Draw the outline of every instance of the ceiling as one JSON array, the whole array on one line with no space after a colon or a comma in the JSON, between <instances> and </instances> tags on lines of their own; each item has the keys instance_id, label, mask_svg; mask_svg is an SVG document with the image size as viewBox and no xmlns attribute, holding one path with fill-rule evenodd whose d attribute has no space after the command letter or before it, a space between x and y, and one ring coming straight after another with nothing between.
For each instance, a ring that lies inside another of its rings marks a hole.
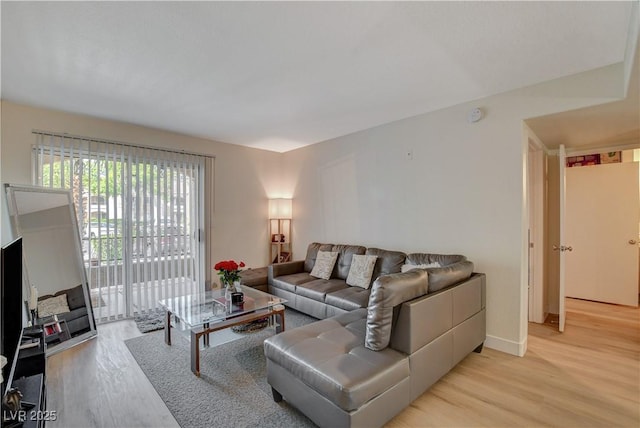
<instances>
[{"instance_id":1,"label":"ceiling","mask_svg":"<svg viewBox=\"0 0 640 428\"><path fill-rule=\"evenodd\" d=\"M623 61L633 2L6 2L2 2L2 99L152 127L226 142L282 152L426 112Z\"/></svg>"},{"instance_id":2,"label":"ceiling","mask_svg":"<svg viewBox=\"0 0 640 428\"><path fill-rule=\"evenodd\" d=\"M588 150L592 148L621 147L640 147L640 49L637 49L633 65L626 98L622 100L594 106L530 119L526 120L527 124L548 149L554 150L558 148L560 144L564 144L567 152Z\"/></svg>"}]
</instances>

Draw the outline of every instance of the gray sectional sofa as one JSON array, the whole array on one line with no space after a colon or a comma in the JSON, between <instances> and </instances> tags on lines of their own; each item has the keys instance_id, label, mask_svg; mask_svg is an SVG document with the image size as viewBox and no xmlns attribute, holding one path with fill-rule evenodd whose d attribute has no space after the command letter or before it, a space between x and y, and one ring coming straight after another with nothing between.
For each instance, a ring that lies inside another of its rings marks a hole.
<instances>
[{"instance_id":1,"label":"gray sectional sofa","mask_svg":"<svg viewBox=\"0 0 640 428\"><path fill-rule=\"evenodd\" d=\"M472 351L480 352L485 338L485 274L473 273L473 264L461 256L416 253L412 254L358 246L312 243L304 260L270 266L268 274L269 292L288 300L289 306L322 320L269 337L264 344L267 367L267 378L276 401L284 399L321 427L362 427L381 426L407 406ZM345 281L354 254L377 255L370 288L350 287ZM331 251L339 253L330 279L319 279L310 275L319 251ZM402 273L403 265L431 265L437 261L441 267L415 268Z\"/></svg>"}]
</instances>

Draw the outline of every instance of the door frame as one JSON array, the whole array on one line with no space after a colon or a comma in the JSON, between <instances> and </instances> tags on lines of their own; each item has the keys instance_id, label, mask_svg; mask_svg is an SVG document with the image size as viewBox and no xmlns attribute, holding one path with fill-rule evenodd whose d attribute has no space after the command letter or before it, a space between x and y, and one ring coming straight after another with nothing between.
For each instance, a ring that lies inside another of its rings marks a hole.
<instances>
[{"instance_id":1,"label":"door frame","mask_svg":"<svg viewBox=\"0 0 640 428\"><path fill-rule=\"evenodd\" d=\"M564 249L565 241L565 231L566 181L566 153L564 145L560 143L558 156L559 164L559 183L560 187L559 198L559 245L553 249L559 251L559 318L558 329L560 333L564 331L566 317L565 300L565 253Z\"/></svg>"},{"instance_id":2,"label":"door frame","mask_svg":"<svg viewBox=\"0 0 640 428\"><path fill-rule=\"evenodd\" d=\"M524 333L525 338L528 334L527 322L531 321L540 323L544 322L548 308L545 300L546 286L546 269L545 250L547 230L547 157L549 150L523 120L523 138L522 142L523 162L523 194L521 278L522 295L521 300L521 329ZM533 242L533 248L530 248L530 242Z\"/></svg>"},{"instance_id":3,"label":"door frame","mask_svg":"<svg viewBox=\"0 0 640 428\"><path fill-rule=\"evenodd\" d=\"M520 339L517 344L517 356L524 356L527 350L529 311L531 300L534 308L544 307L544 248L542 243L544 238L540 239L541 244L537 246L539 250L534 252L534 258L530 259L529 239L531 226L530 221L534 221L536 225L534 235L538 236L545 231L546 227L544 213L546 174L543 168L541 173L539 168L544 166L545 154L549 152L542 142L523 120L522 122L521 156L522 180L521 221L521 241L520 298L519 335ZM536 280L532 287L529 287L529 267L532 266ZM530 167L530 158L544 160L532 162L536 167ZM537 201L534 210L529 208ZM542 188L542 199L540 202L540 192ZM542 274L534 272L542 270ZM539 256L542 251L543 257Z\"/></svg>"},{"instance_id":4,"label":"door frame","mask_svg":"<svg viewBox=\"0 0 640 428\"><path fill-rule=\"evenodd\" d=\"M527 196L529 212L528 231L529 229L528 256L529 263L528 268L529 303L528 318L529 322L543 323L547 314L547 309L545 303L545 272L544 250L546 243L546 219L545 215L546 209L546 181L547 172L544 145L529 135L528 148L528 192Z\"/></svg>"}]
</instances>

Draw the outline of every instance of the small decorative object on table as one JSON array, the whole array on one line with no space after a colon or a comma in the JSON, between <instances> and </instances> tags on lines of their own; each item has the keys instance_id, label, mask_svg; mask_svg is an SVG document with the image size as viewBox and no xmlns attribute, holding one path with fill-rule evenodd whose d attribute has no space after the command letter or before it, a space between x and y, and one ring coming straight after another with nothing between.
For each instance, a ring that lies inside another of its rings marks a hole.
<instances>
[{"instance_id":1,"label":"small decorative object on table","mask_svg":"<svg viewBox=\"0 0 640 428\"><path fill-rule=\"evenodd\" d=\"M15 388L9 388L6 392L2 399L2 404L3 410L7 410L11 413L16 414L22 407L21 403L22 403L23 394L19 390ZM4 420L4 422L8 422L8 420Z\"/></svg>"},{"instance_id":2,"label":"small decorative object on table","mask_svg":"<svg viewBox=\"0 0 640 428\"><path fill-rule=\"evenodd\" d=\"M37 288L33 284L30 288L30 293L28 306L31 314L31 319L32 325L35 325L38 317L37 307L38 303L38 297L39 293Z\"/></svg>"},{"instance_id":3,"label":"small decorative object on table","mask_svg":"<svg viewBox=\"0 0 640 428\"><path fill-rule=\"evenodd\" d=\"M241 292L235 292L231 293L231 298L232 304L237 305L242 305L240 304L244 303L244 294Z\"/></svg>"},{"instance_id":4,"label":"small decorative object on table","mask_svg":"<svg viewBox=\"0 0 640 428\"><path fill-rule=\"evenodd\" d=\"M235 292L239 290L236 287L235 283L240 281L240 276L241 268L245 267L245 263L243 262L238 263L233 260L219 261L213 268L218 271L217 275L218 274L220 278L221 285L225 287L228 292Z\"/></svg>"}]
</instances>

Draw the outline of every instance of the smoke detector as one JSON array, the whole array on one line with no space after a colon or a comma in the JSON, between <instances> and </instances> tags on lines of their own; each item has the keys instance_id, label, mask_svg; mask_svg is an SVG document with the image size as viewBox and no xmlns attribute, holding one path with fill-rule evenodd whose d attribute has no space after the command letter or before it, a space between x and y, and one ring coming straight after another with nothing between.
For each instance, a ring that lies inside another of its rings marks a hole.
<instances>
[{"instance_id":1,"label":"smoke detector","mask_svg":"<svg viewBox=\"0 0 640 428\"><path fill-rule=\"evenodd\" d=\"M483 116L482 110L479 108L475 108L471 110L470 110L468 114L467 115L467 120L469 123L473 123L477 122L481 120Z\"/></svg>"}]
</instances>

